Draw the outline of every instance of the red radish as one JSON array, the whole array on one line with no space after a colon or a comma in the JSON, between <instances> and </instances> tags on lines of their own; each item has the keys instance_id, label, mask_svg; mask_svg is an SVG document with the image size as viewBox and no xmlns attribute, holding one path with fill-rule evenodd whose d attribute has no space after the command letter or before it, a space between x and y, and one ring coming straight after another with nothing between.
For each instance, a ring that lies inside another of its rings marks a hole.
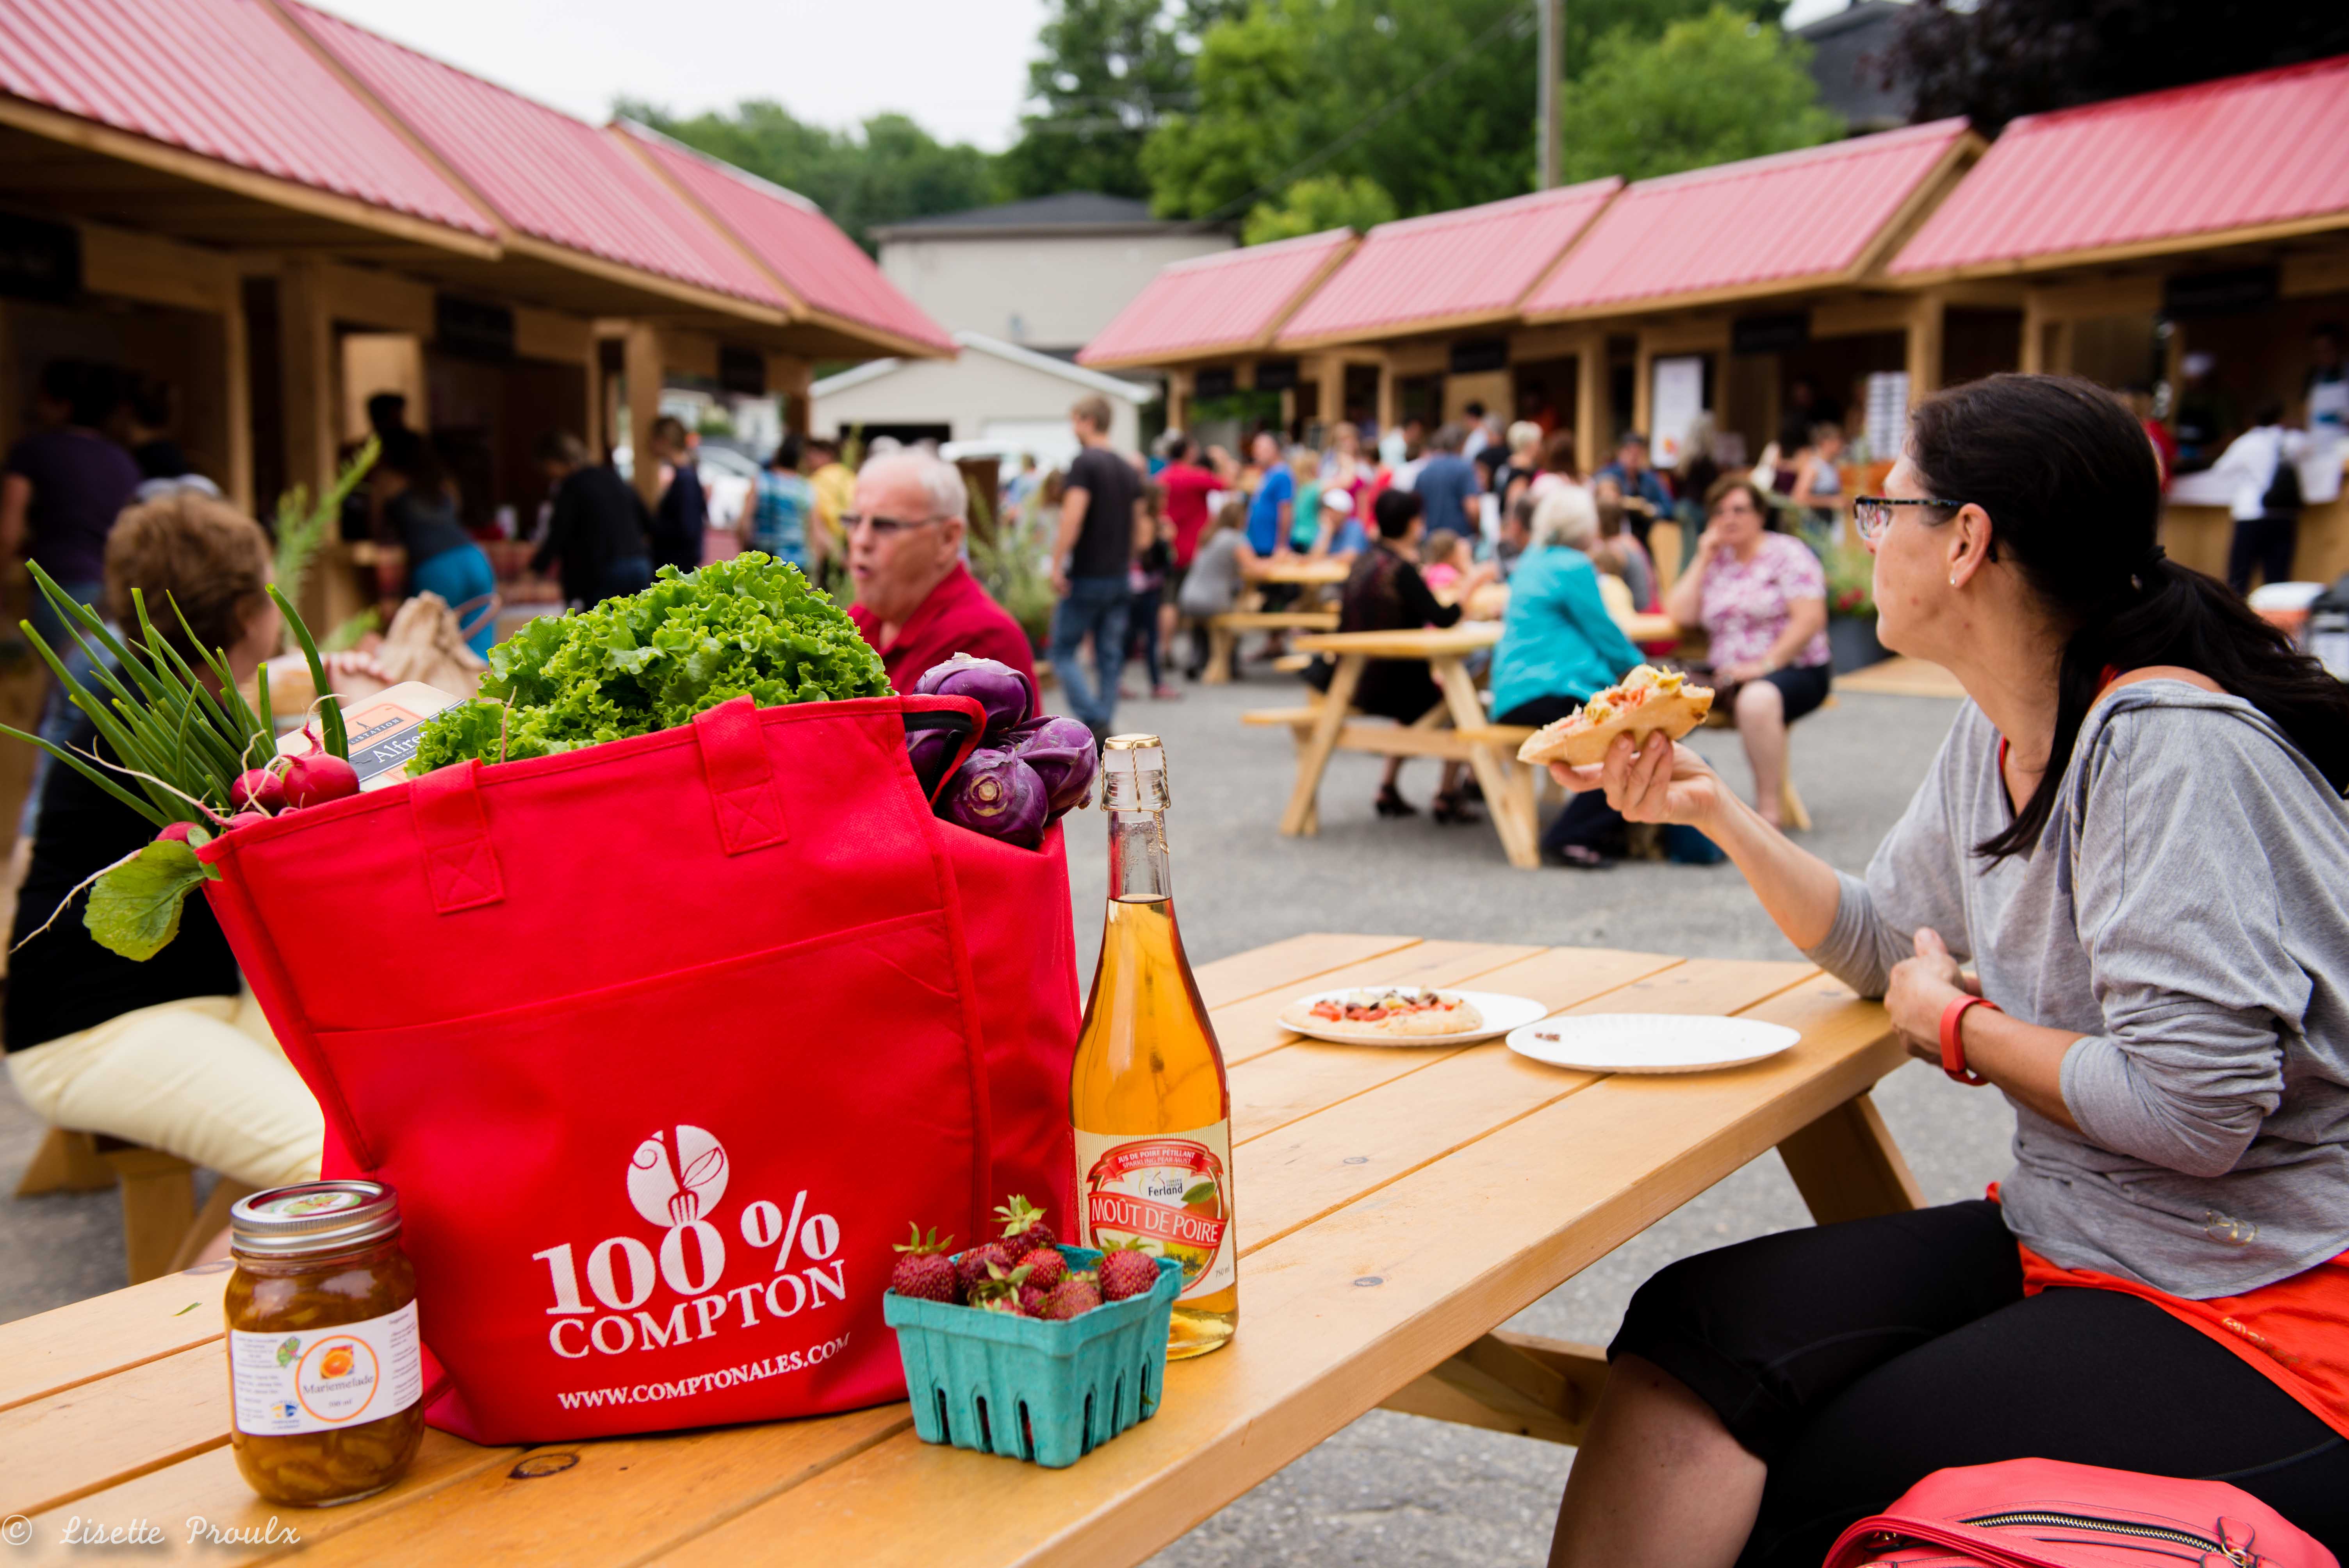
<instances>
[{"instance_id":1,"label":"red radish","mask_svg":"<svg viewBox=\"0 0 2349 1568\"><path fill-rule=\"evenodd\" d=\"M188 842L191 829L195 825L183 820L176 820L164 826L156 836L158 841Z\"/></svg>"},{"instance_id":2,"label":"red radish","mask_svg":"<svg viewBox=\"0 0 2349 1568\"><path fill-rule=\"evenodd\" d=\"M273 820L267 813L257 811L240 811L228 821L227 828L232 830L258 823L264 823Z\"/></svg>"},{"instance_id":3,"label":"red radish","mask_svg":"<svg viewBox=\"0 0 2349 1568\"><path fill-rule=\"evenodd\" d=\"M285 784L279 775L265 769L250 769L240 774L232 784L230 791L231 805L239 809L270 812L285 802Z\"/></svg>"},{"instance_id":4,"label":"red radish","mask_svg":"<svg viewBox=\"0 0 2349 1568\"><path fill-rule=\"evenodd\" d=\"M294 757L284 772L283 793L289 807L309 807L357 794L360 785L354 768L348 761L322 751Z\"/></svg>"}]
</instances>

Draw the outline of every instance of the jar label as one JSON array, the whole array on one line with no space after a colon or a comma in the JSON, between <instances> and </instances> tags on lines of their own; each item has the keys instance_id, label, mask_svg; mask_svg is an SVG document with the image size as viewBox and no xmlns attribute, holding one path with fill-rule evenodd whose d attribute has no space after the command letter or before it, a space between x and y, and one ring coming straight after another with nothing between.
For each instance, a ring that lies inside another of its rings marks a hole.
<instances>
[{"instance_id":1,"label":"jar label","mask_svg":"<svg viewBox=\"0 0 2349 1568\"><path fill-rule=\"evenodd\" d=\"M419 1402L423 1387L416 1303L410 1302L391 1314L300 1334L233 1331L228 1335L235 1428L249 1436L283 1436L347 1428L395 1414Z\"/></svg>"},{"instance_id":2,"label":"jar label","mask_svg":"<svg viewBox=\"0 0 2349 1568\"><path fill-rule=\"evenodd\" d=\"M1177 1300L1185 1300L1229 1289L1237 1278L1228 1120L1198 1129L1142 1137L1075 1131L1081 1203L1082 1245L1098 1248L1139 1238L1144 1251L1182 1263L1185 1279Z\"/></svg>"}]
</instances>

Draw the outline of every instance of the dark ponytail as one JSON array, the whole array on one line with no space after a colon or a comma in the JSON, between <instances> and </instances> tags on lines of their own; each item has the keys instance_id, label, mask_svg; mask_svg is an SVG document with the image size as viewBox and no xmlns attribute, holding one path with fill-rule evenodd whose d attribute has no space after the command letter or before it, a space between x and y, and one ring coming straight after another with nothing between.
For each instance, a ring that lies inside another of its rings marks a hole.
<instances>
[{"instance_id":1,"label":"dark ponytail","mask_svg":"<svg viewBox=\"0 0 2349 1568\"><path fill-rule=\"evenodd\" d=\"M2156 540L2161 504L2160 471L2139 421L2103 387L2076 377L2002 374L1950 388L1921 402L1913 418L1909 455L1929 493L1978 505L1991 519L1993 558L2010 558L2049 609L2074 627L2062 654L2053 748L2038 786L2007 829L1975 847L1992 860L2030 851L2046 828L2077 736L2107 671L2166 665L2195 669L2265 713L2337 791L2349 788L2349 691L2219 581L2166 559Z\"/></svg>"}]
</instances>

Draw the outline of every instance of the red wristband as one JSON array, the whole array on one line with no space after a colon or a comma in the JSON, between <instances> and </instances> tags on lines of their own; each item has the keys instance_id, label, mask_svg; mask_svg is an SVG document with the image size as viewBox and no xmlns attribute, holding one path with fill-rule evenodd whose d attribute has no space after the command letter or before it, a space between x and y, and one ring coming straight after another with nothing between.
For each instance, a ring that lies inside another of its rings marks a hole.
<instances>
[{"instance_id":1,"label":"red wristband","mask_svg":"<svg viewBox=\"0 0 2349 1568\"><path fill-rule=\"evenodd\" d=\"M1946 1074L1959 1082L1979 1087L1989 1081L1968 1068L1961 1035L1961 1021L1968 1009L1976 1006L1987 1007L1993 1012L2003 1012L1995 1004L1982 996L1966 995L1952 1000L1944 1010L1940 1022L1940 1042L1941 1065Z\"/></svg>"}]
</instances>

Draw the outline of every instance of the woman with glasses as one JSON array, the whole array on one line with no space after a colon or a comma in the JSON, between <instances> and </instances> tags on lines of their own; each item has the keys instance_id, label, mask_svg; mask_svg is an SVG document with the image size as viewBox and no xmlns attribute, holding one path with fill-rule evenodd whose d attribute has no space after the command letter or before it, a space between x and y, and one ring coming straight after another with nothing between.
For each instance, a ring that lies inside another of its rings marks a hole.
<instances>
[{"instance_id":1,"label":"woman with glasses","mask_svg":"<svg viewBox=\"0 0 2349 1568\"><path fill-rule=\"evenodd\" d=\"M1788 939L1860 995L1880 998L1912 1053L2013 1106L2015 1163L1984 1200L1785 1233L1682 1260L1640 1288L1610 1349L1611 1377L1569 1477L1552 1551L1553 1564L1816 1565L1838 1532L1936 1470L2028 1456L2236 1483L2335 1549L2349 1549L2349 694L2213 579L2167 562L2156 542L2161 477L2138 423L2105 390L2076 377L2001 375L1952 388L1921 403L1885 495L1857 500L1886 645L1948 666L1969 695L1930 772L1862 878L1841 873L1787 841L1682 746L1620 740L1601 766L1557 773L1637 820L1691 823L1727 851Z\"/></svg>"},{"instance_id":2,"label":"woman with glasses","mask_svg":"<svg viewBox=\"0 0 2349 1568\"><path fill-rule=\"evenodd\" d=\"M1832 657L1826 634L1826 583L1819 559L1798 539L1769 530L1770 508L1759 488L1744 477L1718 480L1705 497L1709 519L1691 562L1664 597L1664 613L1681 626L1700 626L1706 634L1716 703L1733 716L1754 777L1755 810L1773 827L1780 825L1788 725L1822 705L1830 691Z\"/></svg>"}]
</instances>

